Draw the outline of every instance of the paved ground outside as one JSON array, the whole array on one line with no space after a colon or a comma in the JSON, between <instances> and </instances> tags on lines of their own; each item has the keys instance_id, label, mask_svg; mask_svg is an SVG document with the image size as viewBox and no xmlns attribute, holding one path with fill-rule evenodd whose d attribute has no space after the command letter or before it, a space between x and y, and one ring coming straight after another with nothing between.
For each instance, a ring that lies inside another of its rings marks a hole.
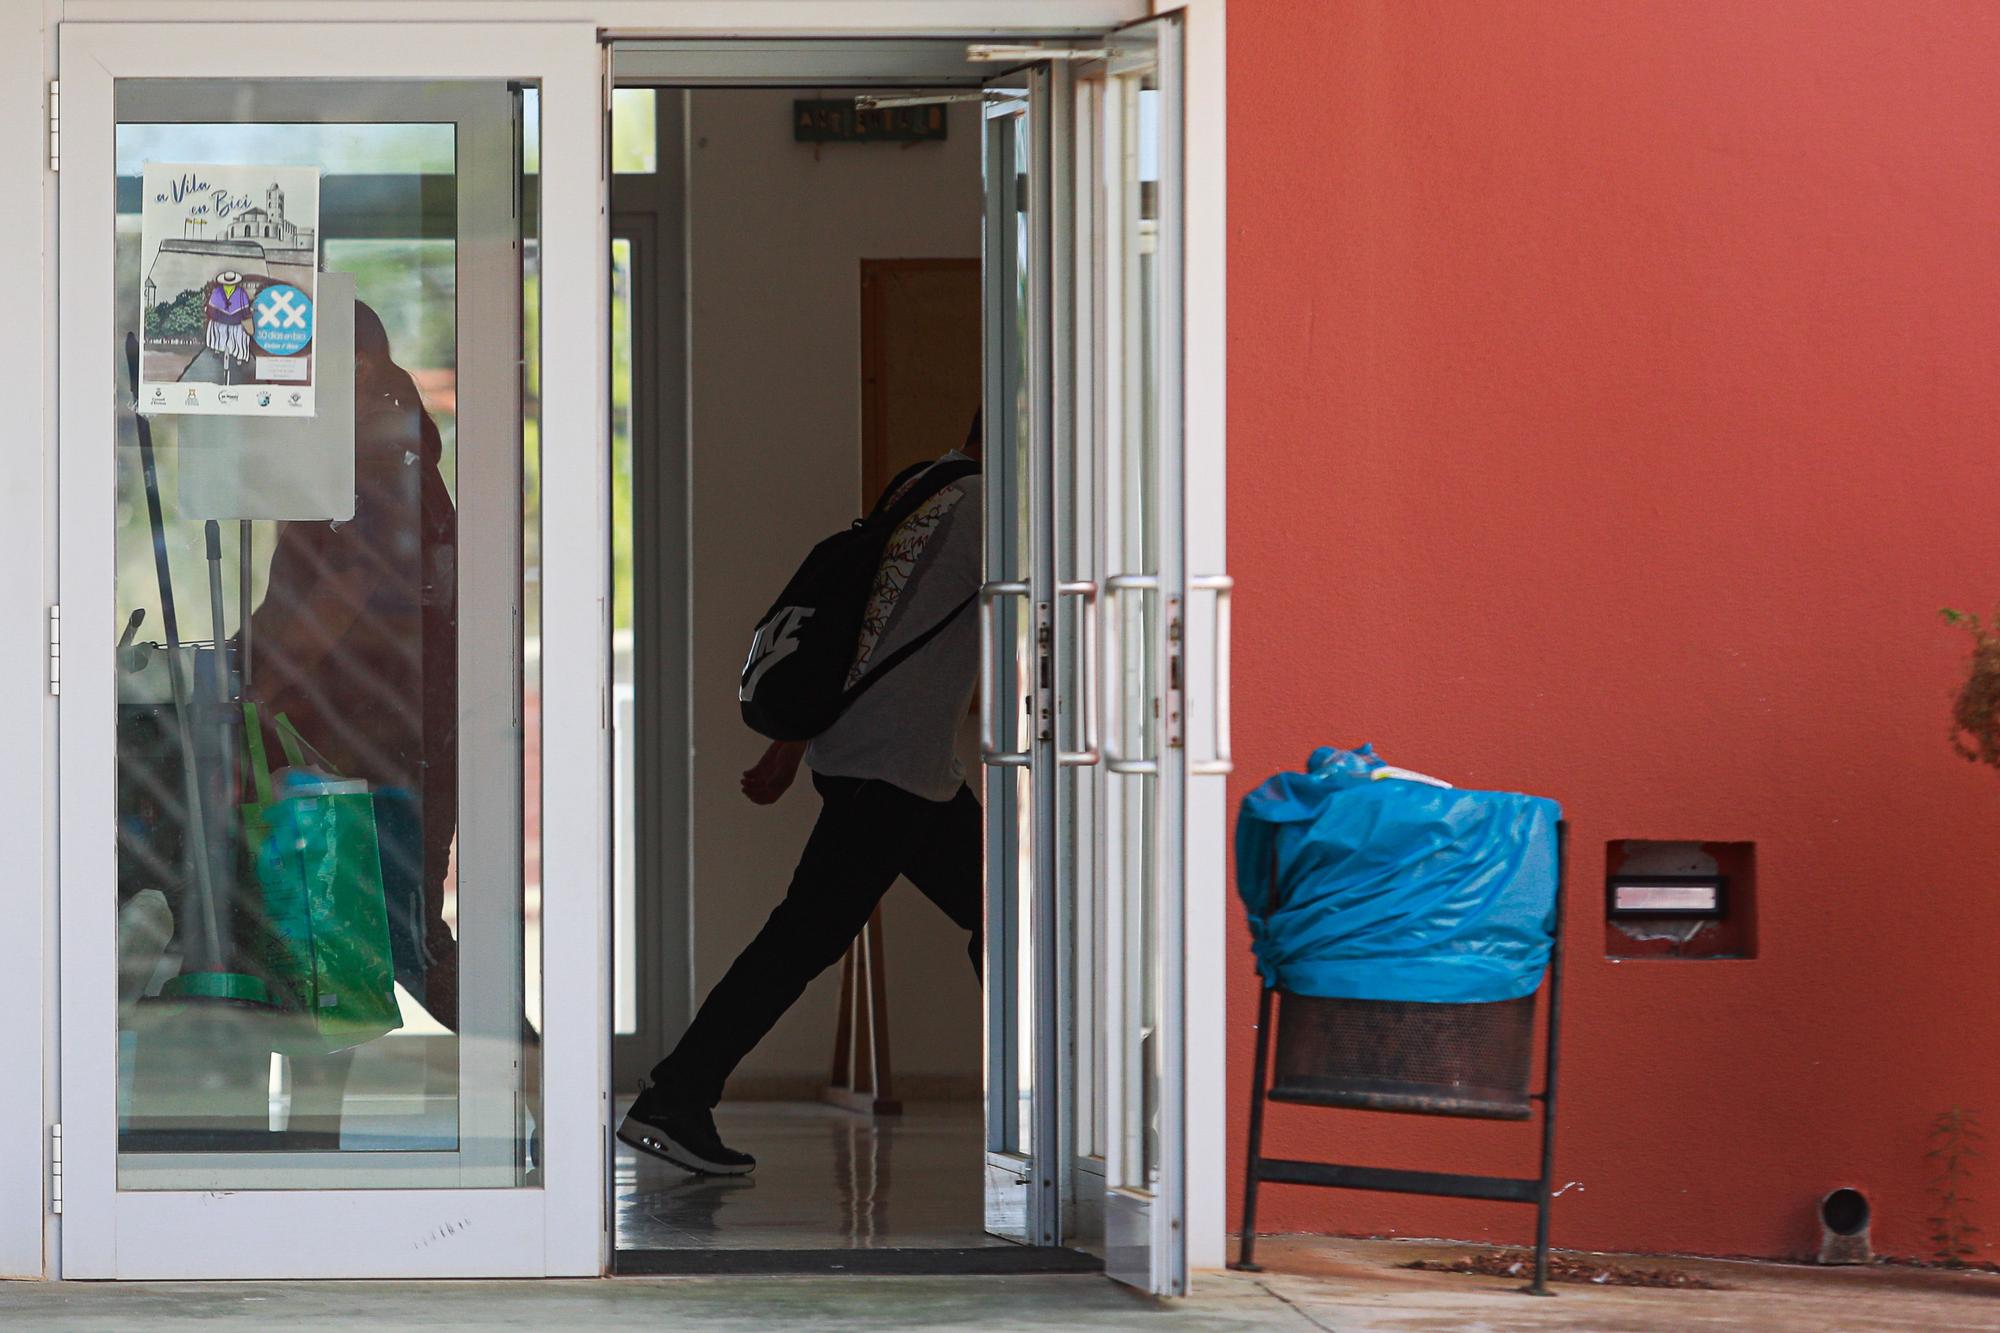
<instances>
[{"instance_id":1,"label":"paved ground outside","mask_svg":"<svg viewBox=\"0 0 2000 1333\"><path fill-rule=\"evenodd\" d=\"M1775 1330L1783 1333L1831 1330L1991 1330L2000 1327L2000 1275L1882 1268L1836 1270L1707 1261L1672 1261L1671 1265L1730 1288L1718 1291L1563 1286L1554 1300L1524 1296L1507 1280L1416 1272L1397 1266L1416 1258L1465 1256L1470 1247L1430 1243L1330 1241L1298 1237L1260 1245L1273 1272L1201 1274L1196 1295L1183 1302L1153 1303L1097 1277L608 1279L595 1281L56 1284L0 1284L0 1328L124 1330L194 1324L303 1330L338 1328L660 1328L718 1330L1146 1329L1233 1332L1237 1330L1399 1330L1426 1333L1511 1333L1515 1330Z\"/></svg>"}]
</instances>

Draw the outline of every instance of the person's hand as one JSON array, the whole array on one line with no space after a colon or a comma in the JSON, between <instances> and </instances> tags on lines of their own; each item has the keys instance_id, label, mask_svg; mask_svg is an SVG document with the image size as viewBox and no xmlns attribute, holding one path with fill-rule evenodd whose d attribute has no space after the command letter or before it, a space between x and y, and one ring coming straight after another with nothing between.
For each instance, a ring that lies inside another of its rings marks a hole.
<instances>
[{"instance_id":1,"label":"person's hand","mask_svg":"<svg viewBox=\"0 0 2000 1333\"><path fill-rule=\"evenodd\" d=\"M803 742L779 742L771 744L757 763L741 775L741 788L747 799L758 805L769 805L779 800L792 784L807 747Z\"/></svg>"}]
</instances>

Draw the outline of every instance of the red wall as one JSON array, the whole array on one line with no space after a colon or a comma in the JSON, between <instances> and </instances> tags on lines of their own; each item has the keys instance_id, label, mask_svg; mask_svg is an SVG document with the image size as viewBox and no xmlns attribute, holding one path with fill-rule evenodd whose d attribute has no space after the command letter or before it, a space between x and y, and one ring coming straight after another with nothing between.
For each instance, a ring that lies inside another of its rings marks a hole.
<instances>
[{"instance_id":1,"label":"red wall","mask_svg":"<svg viewBox=\"0 0 2000 1333\"><path fill-rule=\"evenodd\" d=\"M2000 777L1951 754L1946 719L1965 645L1938 621L1940 606L1991 608L2000 590L2000 5L1858 0L1540 0L1527 4L1232 0L1230 8L1230 557L1238 580L1238 792L1324 743L1374 742L1388 759L1461 782L1556 795L1573 821L1570 983L1555 1236L1562 1246L1795 1255L1815 1246L1814 1200L1839 1183L1872 1193L1879 1249L1925 1251L1927 1124L1954 1104L1981 1110L2000 1141ZM1605 841L1622 837L1756 841L1759 955L1754 961L1605 961L1602 907ZM1462 1170L1531 1168L1530 1129L1274 1107L1271 1153ZM1527 1210L1269 1186L1260 1229L1524 1239ZM1239 909L1231 958L1231 1083L1247 1087L1256 993ZM2000 1153L1980 1164L1978 1221L2000 1242ZM1241 1170L1244 1098L1232 1091L1232 1181Z\"/></svg>"}]
</instances>

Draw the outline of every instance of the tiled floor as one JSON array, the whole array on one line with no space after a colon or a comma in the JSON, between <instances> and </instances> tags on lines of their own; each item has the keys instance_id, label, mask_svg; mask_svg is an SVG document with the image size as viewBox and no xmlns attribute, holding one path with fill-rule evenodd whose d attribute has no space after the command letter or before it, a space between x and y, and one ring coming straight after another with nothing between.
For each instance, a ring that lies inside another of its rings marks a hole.
<instances>
[{"instance_id":1,"label":"tiled floor","mask_svg":"<svg viewBox=\"0 0 2000 1333\"><path fill-rule=\"evenodd\" d=\"M872 1119L813 1103L724 1103L715 1114L724 1141L756 1156L759 1167L748 1177L695 1177L618 1143L615 1180L618 1249L712 1249L960 1248L1008 1243L982 1231L982 1131L978 1103L908 1104L902 1116Z\"/></svg>"}]
</instances>

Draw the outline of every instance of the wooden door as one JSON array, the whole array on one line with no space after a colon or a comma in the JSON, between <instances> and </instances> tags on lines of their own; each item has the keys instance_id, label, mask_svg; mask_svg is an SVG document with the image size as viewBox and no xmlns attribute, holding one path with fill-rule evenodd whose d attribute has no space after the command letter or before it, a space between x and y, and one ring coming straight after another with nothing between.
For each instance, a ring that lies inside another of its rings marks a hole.
<instances>
[{"instance_id":1,"label":"wooden door","mask_svg":"<svg viewBox=\"0 0 2000 1333\"><path fill-rule=\"evenodd\" d=\"M981 286L979 258L867 259L861 261L861 330L863 503L871 505L889 479L906 466L962 445L981 396Z\"/></svg>"}]
</instances>

